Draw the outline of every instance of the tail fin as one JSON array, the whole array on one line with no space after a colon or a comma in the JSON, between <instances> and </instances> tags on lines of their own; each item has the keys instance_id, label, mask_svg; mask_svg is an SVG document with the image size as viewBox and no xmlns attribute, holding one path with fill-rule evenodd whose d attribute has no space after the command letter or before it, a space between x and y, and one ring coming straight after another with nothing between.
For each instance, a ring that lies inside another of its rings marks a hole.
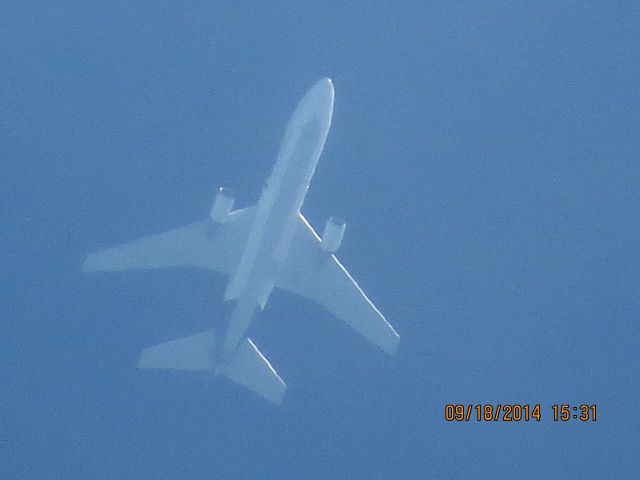
<instances>
[{"instance_id":1,"label":"tail fin","mask_svg":"<svg viewBox=\"0 0 640 480\"><path fill-rule=\"evenodd\" d=\"M138 368L174 369L204 371L214 371L217 375L221 375L247 388L253 392L278 405L283 401L286 390L286 385L282 379L264 356L250 339L245 338L235 351L228 363L216 365L217 342L215 330L209 330L193 335L157 345L143 350L138 363Z\"/></svg>"}]
</instances>

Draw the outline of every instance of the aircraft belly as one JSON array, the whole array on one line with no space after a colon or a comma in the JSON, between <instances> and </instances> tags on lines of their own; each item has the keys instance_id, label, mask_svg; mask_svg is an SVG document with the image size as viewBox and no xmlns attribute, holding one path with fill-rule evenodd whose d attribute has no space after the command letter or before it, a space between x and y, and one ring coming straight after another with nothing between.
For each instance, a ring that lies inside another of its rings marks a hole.
<instances>
[{"instance_id":1,"label":"aircraft belly","mask_svg":"<svg viewBox=\"0 0 640 480\"><path fill-rule=\"evenodd\" d=\"M225 295L225 301L243 296L253 297L261 307L265 305L271 292L281 264L286 257L294 234L296 221L328 132L330 117L321 118L313 111L300 111L298 107L287 129L276 165L260 200L255 220L240 263L230 282Z\"/></svg>"}]
</instances>

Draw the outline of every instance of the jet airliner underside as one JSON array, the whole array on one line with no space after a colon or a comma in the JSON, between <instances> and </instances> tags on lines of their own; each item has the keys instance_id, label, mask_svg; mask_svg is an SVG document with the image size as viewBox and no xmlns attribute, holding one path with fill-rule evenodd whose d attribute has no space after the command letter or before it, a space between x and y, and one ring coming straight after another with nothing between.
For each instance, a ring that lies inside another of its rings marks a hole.
<instances>
[{"instance_id":1,"label":"jet airliner underside","mask_svg":"<svg viewBox=\"0 0 640 480\"><path fill-rule=\"evenodd\" d=\"M234 307L226 329L212 329L145 349L139 358L138 367L209 371L222 375L277 404L282 402L287 386L246 333L255 313L264 308L274 287L313 299L390 355L394 354L398 346L399 336L334 255L340 245L346 224L337 218L330 218L327 222L322 237L318 236L300 211L329 130L333 111L334 91L331 80L326 78L314 85L298 104L288 124L273 171L256 205L233 211L234 197L225 187L218 191L208 218L167 232L96 252L87 256L82 269L88 272L189 266L217 271L228 275L230 279L223 299L234 302Z\"/></svg>"}]
</instances>

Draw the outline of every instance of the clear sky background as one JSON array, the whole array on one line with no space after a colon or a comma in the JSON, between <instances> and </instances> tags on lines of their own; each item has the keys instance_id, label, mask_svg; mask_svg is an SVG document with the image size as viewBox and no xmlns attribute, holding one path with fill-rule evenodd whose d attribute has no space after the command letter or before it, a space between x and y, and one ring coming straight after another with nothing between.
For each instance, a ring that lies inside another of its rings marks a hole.
<instances>
[{"instance_id":1,"label":"clear sky background","mask_svg":"<svg viewBox=\"0 0 640 480\"><path fill-rule=\"evenodd\" d=\"M0 351L0 477L10 479L444 478L635 478L640 468L640 277L640 191L639 138L640 10L635 2L307 2L295 8L291 2L4 2L0 22ZM286 122L304 91L324 75L332 77L337 92L333 124L303 211L317 228L332 214L349 222L339 257L403 337L397 356L392 360L310 301L276 292L250 334L290 386L283 407L277 408L230 383L187 373L137 371L135 364L142 348L217 325L230 310L221 301L226 282L222 276L189 270L84 275L78 270L87 252L185 224L206 216L218 185L235 188L240 207L254 203L272 167ZM542 404L541 422L445 422L444 408L447 403ZM597 422L553 422L551 404L597 404Z\"/></svg>"}]
</instances>

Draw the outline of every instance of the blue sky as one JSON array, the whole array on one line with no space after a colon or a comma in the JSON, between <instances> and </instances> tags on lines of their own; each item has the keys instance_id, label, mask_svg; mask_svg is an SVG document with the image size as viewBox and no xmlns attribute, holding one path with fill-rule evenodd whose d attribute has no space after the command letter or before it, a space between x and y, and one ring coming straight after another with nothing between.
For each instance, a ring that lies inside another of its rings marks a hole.
<instances>
[{"instance_id":1,"label":"blue sky","mask_svg":"<svg viewBox=\"0 0 640 480\"><path fill-rule=\"evenodd\" d=\"M2 354L0 473L3 478L439 478L633 478L639 469L640 427L639 226L640 172L638 153L639 8L634 2L564 2L549 4L490 2L319 2L296 6L289 2L170 2L16 3L4 6L0 27L2 78L0 93L0 263L6 276L0 287ZM336 101L332 128L303 210L317 228L332 214L347 219L347 231L339 256L403 337L397 356L391 360L312 303L284 293L275 294L250 334L289 384L286 402L278 409L230 384L194 375L137 371L135 364L141 348L211 327L229 313L221 299L226 279L199 271L177 270L86 276L78 271L86 252L178 226L206 216L218 185L233 187L241 207L254 203L273 164L289 114L308 87L325 75L334 79ZM544 418L538 423L447 423L443 416L447 403L541 403ZM597 404L597 423L553 422L551 404Z\"/></svg>"}]
</instances>

